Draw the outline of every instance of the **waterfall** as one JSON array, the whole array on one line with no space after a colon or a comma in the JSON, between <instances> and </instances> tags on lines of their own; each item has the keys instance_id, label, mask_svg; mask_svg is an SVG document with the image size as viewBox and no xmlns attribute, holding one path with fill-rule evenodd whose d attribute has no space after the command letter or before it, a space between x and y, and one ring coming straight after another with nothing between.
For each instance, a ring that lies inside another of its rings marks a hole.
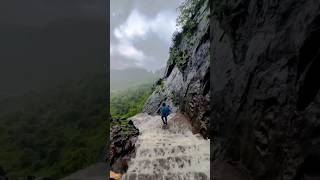
<instances>
[{"instance_id":1,"label":"waterfall","mask_svg":"<svg viewBox=\"0 0 320 180\"><path fill-rule=\"evenodd\" d=\"M209 180L210 168L210 140L205 140L201 135L192 133L191 128L185 117L181 114L177 113L178 114L171 114L168 118L168 127L164 129L160 116L152 116L145 114L139 114L131 118L135 125L139 130L141 134L140 134L136 143L136 155L131 159L127 173L122 178L122 180L201 180Z\"/></svg>"}]
</instances>

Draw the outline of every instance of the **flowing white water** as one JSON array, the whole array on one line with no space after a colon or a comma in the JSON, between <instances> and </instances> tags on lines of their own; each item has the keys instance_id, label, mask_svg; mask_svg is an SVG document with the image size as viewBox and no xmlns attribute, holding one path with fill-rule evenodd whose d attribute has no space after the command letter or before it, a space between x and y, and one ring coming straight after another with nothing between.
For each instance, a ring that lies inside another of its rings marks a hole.
<instances>
[{"instance_id":1,"label":"flowing white water","mask_svg":"<svg viewBox=\"0 0 320 180\"><path fill-rule=\"evenodd\" d=\"M152 116L145 114L139 114L131 118L141 134L136 143L136 156L132 158L127 173L122 178L122 180L209 180L210 164L210 140L206 140L198 134L193 134L189 125L183 115L179 114L173 114L169 116L168 123L168 128L164 128L160 116Z\"/></svg>"}]
</instances>

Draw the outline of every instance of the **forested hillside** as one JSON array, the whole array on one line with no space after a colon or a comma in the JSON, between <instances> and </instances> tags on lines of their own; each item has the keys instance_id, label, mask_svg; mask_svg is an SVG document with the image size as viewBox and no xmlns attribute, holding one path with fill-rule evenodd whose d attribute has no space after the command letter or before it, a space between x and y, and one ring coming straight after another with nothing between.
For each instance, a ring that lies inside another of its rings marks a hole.
<instances>
[{"instance_id":1,"label":"forested hillside","mask_svg":"<svg viewBox=\"0 0 320 180\"><path fill-rule=\"evenodd\" d=\"M7 175L9 180L24 179L42 179L41 177L52 180L58 179L99 160L104 160L103 148L105 144L107 131L106 126L107 113L108 109L107 69L107 45L106 41L109 32L104 5L92 10L87 6L98 7L95 1L52 1L48 0L20 1L5 0L1 1L2 15L0 19L0 57L1 61L0 72L0 179Z\"/></svg>"},{"instance_id":2,"label":"forested hillside","mask_svg":"<svg viewBox=\"0 0 320 180\"><path fill-rule=\"evenodd\" d=\"M144 104L151 94L152 90L152 84L148 83L149 84L145 84L135 87L116 92L111 94L110 109L110 110L112 117L117 118L127 118L135 115L136 114L141 112L143 108Z\"/></svg>"},{"instance_id":3,"label":"forested hillside","mask_svg":"<svg viewBox=\"0 0 320 180\"><path fill-rule=\"evenodd\" d=\"M0 112L0 166L7 172L9 177L25 177L29 176L42 177L48 177L55 179L71 173L90 164L104 159L103 149L105 145L105 140L108 133L106 126L107 109L106 102L105 74L101 74L88 77L80 81L70 82L53 89L49 92L33 93L28 93L23 96L19 96L12 99L8 98L0 104L6 103L10 109L6 109Z\"/></svg>"}]
</instances>

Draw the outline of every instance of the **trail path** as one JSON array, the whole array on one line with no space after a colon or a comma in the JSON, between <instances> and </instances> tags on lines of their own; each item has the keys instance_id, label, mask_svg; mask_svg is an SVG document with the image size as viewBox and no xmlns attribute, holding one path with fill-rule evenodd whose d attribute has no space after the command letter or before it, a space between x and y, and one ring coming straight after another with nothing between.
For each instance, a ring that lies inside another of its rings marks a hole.
<instances>
[{"instance_id":1,"label":"trail path","mask_svg":"<svg viewBox=\"0 0 320 180\"><path fill-rule=\"evenodd\" d=\"M145 114L139 114L131 118L141 134L136 143L136 155L129 164L129 168L126 174L122 178L122 180L209 180L210 166L210 140L205 140L198 134L193 134L190 126L186 119L183 115L177 113L169 116L168 126L167 130L162 128L162 122L160 116L152 116Z\"/></svg>"}]
</instances>

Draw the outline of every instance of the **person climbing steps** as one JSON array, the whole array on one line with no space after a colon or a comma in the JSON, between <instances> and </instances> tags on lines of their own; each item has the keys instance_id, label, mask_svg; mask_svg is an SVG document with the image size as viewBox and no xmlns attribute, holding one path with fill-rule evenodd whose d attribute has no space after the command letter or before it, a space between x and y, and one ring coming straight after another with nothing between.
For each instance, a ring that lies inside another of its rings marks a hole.
<instances>
[{"instance_id":1,"label":"person climbing steps","mask_svg":"<svg viewBox=\"0 0 320 180\"><path fill-rule=\"evenodd\" d=\"M167 126L167 118L171 112L171 109L169 105L166 105L166 103L163 103L161 109L160 107L160 112L161 118L163 122L164 126Z\"/></svg>"}]
</instances>

